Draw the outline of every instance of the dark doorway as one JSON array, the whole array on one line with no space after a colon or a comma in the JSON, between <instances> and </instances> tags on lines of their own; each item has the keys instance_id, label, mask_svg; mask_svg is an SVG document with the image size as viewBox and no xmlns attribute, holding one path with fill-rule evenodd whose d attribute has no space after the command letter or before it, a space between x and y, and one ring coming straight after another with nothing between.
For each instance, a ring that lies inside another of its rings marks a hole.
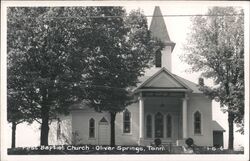
<instances>
[{"instance_id":1,"label":"dark doorway","mask_svg":"<svg viewBox=\"0 0 250 161\"><path fill-rule=\"evenodd\" d=\"M223 147L223 131L213 131L213 146L217 148L222 147Z\"/></svg>"}]
</instances>

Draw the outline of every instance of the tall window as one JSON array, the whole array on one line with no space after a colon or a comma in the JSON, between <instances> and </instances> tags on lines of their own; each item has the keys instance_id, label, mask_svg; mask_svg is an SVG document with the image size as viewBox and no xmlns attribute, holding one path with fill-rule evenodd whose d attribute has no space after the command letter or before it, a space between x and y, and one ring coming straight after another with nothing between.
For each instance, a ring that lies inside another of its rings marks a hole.
<instances>
[{"instance_id":1,"label":"tall window","mask_svg":"<svg viewBox=\"0 0 250 161\"><path fill-rule=\"evenodd\" d=\"M163 116L159 111L155 116L155 137L160 138L164 137L163 136Z\"/></svg>"},{"instance_id":2,"label":"tall window","mask_svg":"<svg viewBox=\"0 0 250 161\"><path fill-rule=\"evenodd\" d=\"M161 67L162 63L161 65L161 51L159 50L157 50L155 56L155 66L157 67Z\"/></svg>"},{"instance_id":3,"label":"tall window","mask_svg":"<svg viewBox=\"0 0 250 161\"><path fill-rule=\"evenodd\" d=\"M152 138L152 116L151 115L147 115L146 120L146 137L148 138Z\"/></svg>"},{"instance_id":4,"label":"tall window","mask_svg":"<svg viewBox=\"0 0 250 161\"><path fill-rule=\"evenodd\" d=\"M168 114L167 117L167 129L166 127L167 131L167 137L172 137L172 119L171 115Z\"/></svg>"},{"instance_id":5,"label":"tall window","mask_svg":"<svg viewBox=\"0 0 250 161\"><path fill-rule=\"evenodd\" d=\"M123 133L130 133L131 131L131 113L126 109L123 114Z\"/></svg>"},{"instance_id":6,"label":"tall window","mask_svg":"<svg viewBox=\"0 0 250 161\"><path fill-rule=\"evenodd\" d=\"M201 134L201 115L199 111L198 111L194 113L194 133L197 134Z\"/></svg>"},{"instance_id":7,"label":"tall window","mask_svg":"<svg viewBox=\"0 0 250 161\"><path fill-rule=\"evenodd\" d=\"M94 138L95 136L95 121L92 117L89 121L89 138Z\"/></svg>"}]
</instances>

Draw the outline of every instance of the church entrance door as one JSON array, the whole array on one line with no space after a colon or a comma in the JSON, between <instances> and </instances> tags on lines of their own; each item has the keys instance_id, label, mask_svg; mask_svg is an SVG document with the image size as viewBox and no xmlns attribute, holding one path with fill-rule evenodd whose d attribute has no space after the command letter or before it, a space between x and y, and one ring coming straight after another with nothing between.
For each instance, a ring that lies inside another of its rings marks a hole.
<instances>
[{"instance_id":1,"label":"church entrance door","mask_svg":"<svg viewBox=\"0 0 250 161\"><path fill-rule=\"evenodd\" d=\"M99 124L98 139L98 144L101 145L109 145L110 143L110 127L108 122L104 117L100 120Z\"/></svg>"}]
</instances>

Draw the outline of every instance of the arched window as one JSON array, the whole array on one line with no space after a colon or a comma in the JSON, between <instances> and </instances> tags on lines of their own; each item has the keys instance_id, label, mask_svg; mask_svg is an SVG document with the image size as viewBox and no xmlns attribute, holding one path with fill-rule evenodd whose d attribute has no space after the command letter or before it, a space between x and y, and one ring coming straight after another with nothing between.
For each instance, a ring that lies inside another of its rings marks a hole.
<instances>
[{"instance_id":1,"label":"arched window","mask_svg":"<svg viewBox=\"0 0 250 161\"><path fill-rule=\"evenodd\" d=\"M194 133L197 134L201 134L201 115L199 111L196 111L194 114Z\"/></svg>"},{"instance_id":2,"label":"arched window","mask_svg":"<svg viewBox=\"0 0 250 161\"><path fill-rule=\"evenodd\" d=\"M131 131L131 113L126 109L123 114L123 133L130 133Z\"/></svg>"},{"instance_id":3,"label":"arched window","mask_svg":"<svg viewBox=\"0 0 250 161\"><path fill-rule=\"evenodd\" d=\"M167 131L167 137L172 137L172 119L171 115L168 114L167 117L167 129L166 127Z\"/></svg>"},{"instance_id":4,"label":"arched window","mask_svg":"<svg viewBox=\"0 0 250 161\"><path fill-rule=\"evenodd\" d=\"M158 138L162 138L163 136L163 116L159 111L155 116L155 137Z\"/></svg>"},{"instance_id":5,"label":"arched window","mask_svg":"<svg viewBox=\"0 0 250 161\"><path fill-rule=\"evenodd\" d=\"M155 56L155 66L157 67L161 67L162 63L161 60L161 51L159 50L157 50Z\"/></svg>"},{"instance_id":6,"label":"arched window","mask_svg":"<svg viewBox=\"0 0 250 161\"><path fill-rule=\"evenodd\" d=\"M146 137L148 138L152 138L152 117L149 113L149 115L147 115L146 120Z\"/></svg>"},{"instance_id":7,"label":"arched window","mask_svg":"<svg viewBox=\"0 0 250 161\"><path fill-rule=\"evenodd\" d=\"M95 121L92 117L89 121L89 138L94 138L95 136Z\"/></svg>"}]
</instances>

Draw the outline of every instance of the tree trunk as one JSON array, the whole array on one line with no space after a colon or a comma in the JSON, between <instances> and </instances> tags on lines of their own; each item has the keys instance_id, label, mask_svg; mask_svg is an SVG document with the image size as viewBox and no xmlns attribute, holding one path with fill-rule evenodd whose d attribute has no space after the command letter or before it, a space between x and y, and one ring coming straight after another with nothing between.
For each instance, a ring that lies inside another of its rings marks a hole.
<instances>
[{"instance_id":1,"label":"tree trunk","mask_svg":"<svg viewBox=\"0 0 250 161\"><path fill-rule=\"evenodd\" d=\"M16 144L16 124L17 126L16 122L12 122L12 141L11 148L15 148Z\"/></svg>"},{"instance_id":2,"label":"tree trunk","mask_svg":"<svg viewBox=\"0 0 250 161\"><path fill-rule=\"evenodd\" d=\"M47 106L43 106L41 110L41 116L42 120L41 129L40 141L40 145L48 145L48 141L49 127L49 107Z\"/></svg>"},{"instance_id":3,"label":"tree trunk","mask_svg":"<svg viewBox=\"0 0 250 161\"><path fill-rule=\"evenodd\" d=\"M115 124L116 112L110 112L111 120L111 135L110 146L115 146Z\"/></svg>"},{"instance_id":4,"label":"tree trunk","mask_svg":"<svg viewBox=\"0 0 250 161\"><path fill-rule=\"evenodd\" d=\"M230 112L228 112L228 116L229 130L229 136L228 145L228 149L233 150L234 146L234 123L233 125L234 119L234 115Z\"/></svg>"}]
</instances>

